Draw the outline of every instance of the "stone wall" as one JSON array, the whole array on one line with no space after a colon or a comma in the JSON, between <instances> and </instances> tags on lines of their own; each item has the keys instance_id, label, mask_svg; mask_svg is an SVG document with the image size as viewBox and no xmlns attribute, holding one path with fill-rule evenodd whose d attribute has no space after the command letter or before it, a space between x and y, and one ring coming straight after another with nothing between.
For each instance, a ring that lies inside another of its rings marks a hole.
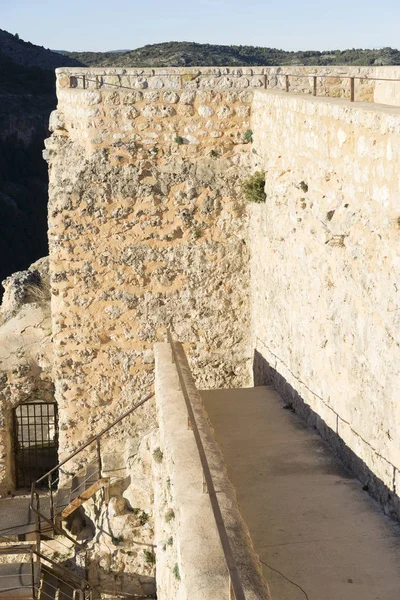
<instances>
[{"instance_id":1,"label":"stone wall","mask_svg":"<svg viewBox=\"0 0 400 600\"><path fill-rule=\"evenodd\" d=\"M202 388L250 385L251 354L249 297L251 293L254 348L276 369L281 358L280 372L309 405L393 492L400 460L396 453L395 359L398 348L394 334L397 316L395 273L399 214L397 187L398 109L325 98L316 99L261 89L281 86L286 72L308 76L291 80L291 90L306 92L314 73L331 77L318 80L318 94L348 96L340 76L396 76L396 72L362 67L306 68L162 69L58 69L58 110L51 117L52 137L48 140L46 154L50 168L49 230L57 401L60 409L60 448L67 453L146 393L153 383L153 342L163 339L168 325L185 344L197 384ZM267 169L267 205L253 208L249 237L241 186L251 164ZM370 81L356 82L356 99L373 100L379 89ZM249 265L249 239L253 249L251 292ZM395 101L394 94L386 90L386 101ZM140 437L140 421L135 426L135 435Z\"/></svg>"},{"instance_id":2,"label":"stone wall","mask_svg":"<svg viewBox=\"0 0 400 600\"><path fill-rule=\"evenodd\" d=\"M380 67L377 72L376 76L387 80L385 81L375 81L374 98L374 102L396 106L400 106L400 67L396 66L389 66L387 67Z\"/></svg>"},{"instance_id":3,"label":"stone wall","mask_svg":"<svg viewBox=\"0 0 400 600\"><path fill-rule=\"evenodd\" d=\"M112 420L135 400L145 395L153 380L153 342L164 338L166 327L170 326L187 347L195 375L202 387L245 385L251 381L251 358L248 322L249 257L245 239L246 223L241 192L241 180L248 167L250 143L246 143L252 93L245 90L174 90L110 88L97 90L70 89L63 69L58 74L58 112L51 117L52 137L46 142L50 173L49 236L52 289L52 308L56 379L56 396L60 410L60 447L64 453Z\"/></svg>"},{"instance_id":4,"label":"stone wall","mask_svg":"<svg viewBox=\"0 0 400 600\"><path fill-rule=\"evenodd\" d=\"M400 348L398 332L400 324L399 272L400 238L400 203L398 166L400 157L400 109L363 104L354 105L340 100L314 99L280 93L256 92L252 109L252 128L254 132L254 169L266 169L266 203L251 207L251 271L252 329L258 369L265 363L265 375L258 371L257 380L278 382L287 402L303 401L314 414L313 423L322 430L327 428L337 436L338 443L354 454L353 460L366 486L377 495L389 511L400 513L397 494L400 487L400 409L398 399ZM384 483L379 488L371 474Z\"/></svg>"},{"instance_id":5,"label":"stone wall","mask_svg":"<svg viewBox=\"0 0 400 600\"><path fill-rule=\"evenodd\" d=\"M157 597L161 600L219 600L229 597L228 571L209 497L203 482L203 471L193 431L188 426L188 414L177 371L169 344L156 344L156 401L159 430L158 446L154 451L154 514L157 580ZM213 436L200 396L195 387L183 353L180 348L179 358L202 441L210 467L224 523L247 600L266 600L270 598L268 587L263 579L261 565L254 551L250 537L239 511L234 490L228 479L222 456Z\"/></svg>"},{"instance_id":6,"label":"stone wall","mask_svg":"<svg viewBox=\"0 0 400 600\"><path fill-rule=\"evenodd\" d=\"M216 91L256 89L285 89L285 75L289 75L289 86L292 93L313 94L313 76L317 76L317 96L338 97L350 98L350 77L355 77L355 100L395 105L399 105L400 97L400 67L326 66L289 66L273 67L228 67L194 68L125 69L119 68L57 69L59 94L62 88L86 89L142 90L212 90Z\"/></svg>"}]
</instances>

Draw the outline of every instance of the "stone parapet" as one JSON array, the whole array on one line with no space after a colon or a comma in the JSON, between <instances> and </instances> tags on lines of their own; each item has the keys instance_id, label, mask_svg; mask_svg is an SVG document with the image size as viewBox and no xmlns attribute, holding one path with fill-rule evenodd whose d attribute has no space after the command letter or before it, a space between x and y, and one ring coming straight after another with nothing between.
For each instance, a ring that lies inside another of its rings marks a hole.
<instances>
[{"instance_id":1,"label":"stone parapet","mask_svg":"<svg viewBox=\"0 0 400 600\"><path fill-rule=\"evenodd\" d=\"M314 76L316 96L342 97L350 99L350 77L355 78L355 101L362 101L398 105L400 97L400 67L316 66L290 66L248 67L169 68L150 69L146 68L57 68L57 90L69 88L76 90L90 89L110 90L119 88L127 90L205 90L286 89L286 75L290 76L288 82L291 93L314 94Z\"/></svg>"},{"instance_id":2,"label":"stone parapet","mask_svg":"<svg viewBox=\"0 0 400 600\"><path fill-rule=\"evenodd\" d=\"M159 600L228 600L230 596L228 571L209 497L203 483L203 470L193 432L188 426L188 413L169 344L161 343L155 346L156 370L156 401L160 440L159 457L155 489L155 541L157 548L157 591ZM201 399L192 382L189 392L191 401L211 469L224 522L227 528L234 556L247 600L266 600L270 598L268 588L262 577L261 565L252 545L248 531L239 511L234 490L227 476L223 458L213 436Z\"/></svg>"}]
</instances>

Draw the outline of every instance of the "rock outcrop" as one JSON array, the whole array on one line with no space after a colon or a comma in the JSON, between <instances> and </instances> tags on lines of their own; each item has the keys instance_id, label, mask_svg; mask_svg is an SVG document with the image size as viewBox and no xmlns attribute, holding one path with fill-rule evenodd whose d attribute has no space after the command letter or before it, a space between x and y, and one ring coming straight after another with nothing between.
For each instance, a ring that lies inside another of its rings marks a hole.
<instances>
[{"instance_id":1,"label":"rock outcrop","mask_svg":"<svg viewBox=\"0 0 400 600\"><path fill-rule=\"evenodd\" d=\"M48 259L44 258L31 265L28 271L16 273L3 282L5 293L0 312L0 472L0 495L12 492L15 486L13 458L13 429L12 410L20 404L29 401L50 402L54 400L53 383L53 357L51 335L50 299L48 277Z\"/></svg>"}]
</instances>

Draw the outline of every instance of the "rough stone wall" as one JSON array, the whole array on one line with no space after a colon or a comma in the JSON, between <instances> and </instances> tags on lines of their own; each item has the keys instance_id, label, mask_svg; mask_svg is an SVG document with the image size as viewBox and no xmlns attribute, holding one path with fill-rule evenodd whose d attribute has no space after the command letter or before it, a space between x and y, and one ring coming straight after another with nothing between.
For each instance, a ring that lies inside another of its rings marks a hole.
<instances>
[{"instance_id":1,"label":"rough stone wall","mask_svg":"<svg viewBox=\"0 0 400 600\"><path fill-rule=\"evenodd\" d=\"M49 234L52 283L52 308L56 374L56 395L60 410L60 447L66 454L146 393L153 381L153 342L164 338L168 325L186 345L196 380L201 388L249 385L249 256L241 184L255 150L267 157L271 138L276 166L270 185L276 195L287 193L284 183L291 176L278 167L288 162L292 173L305 172L295 185L307 185L307 172L318 181L323 169L326 180L316 186L324 195L322 207L329 236L323 252L349 244L347 232L337 226L339 209L329 207L348 195L357 198L360 224L368 230L363 221L373 208L365 205L365 195L388 202L384 180L388 171L365 155L379 158L396 125L396 110L373 107L369 110L345 103L286 96L287 105L262 117L261 103L285 102L279 93L255 91L264 87L282 86L284 73L331 75L318 83L318 93L333 96L349 95L341 76L380 76L380 69L351 67L345 68L262 67L258 68L178 70L170 69L58 69L58 111L51 115L52 137L48 140L46 153L50 168ZM372 100L376 91L371 81L357 82L356 99ZM311 78L291 79L291 90L310 92ZM395 231L398 217L378 210L379 223L386 215L389 231ZM386 165L395 166L395 141L386 148ZM330 135L326 129L340 121L342 113L347 115L342 128ZM254 292L254 303L263 313L264 296ZM252 127L257 145L253 149L245 133ZM253 225L250 240L258 239L259 225ZM323 118L311 107L325 107ZM292 332L304 322L300 319L291 325ZM344 228L352 221L347 210ZM257 115L250 123L252 105ZM370 148L370 130L376 142ZM278 306L278 292L271 291ZM353 183L344 176L354 173ZM352 263L355 280L360 276ZM304 240L298 239L299 253ZM141 433L139 421L134 432Z\"/></svg>"},{"instance_id":2,"label":"rough stone wall","mask_svg":"<svg viewBox=\"0 0 400 600\"><path fill-rule=\"evenodd\" d=\"M59 75L58 112L52 115L51 126L54 132L47 144L50 175L49 235L52 288L52 308L56 377L56 395L60 411L60 448L66 452L111 421L126 407L144 395L153 381L153 342L164 338L168 325L187 346L195 375L202 387L245 385L250 382L250 355L248 333L248 313L249 261L245 235L246 223L241 192L241 178L247 168L250 145L243 141L250 124L249 118L252 93L245 90L214 91L141 89L111 88L96 90L69 89L69 80L62 69Z\"/></svg>"},{"instance_id":3,"label":"rough stone wall","mask_svg":"<svg viewBox=\"0 0 400 600\"><path fill-rule=\"evenodd\" d=\"M107 505L105 493L99 492L84 505L84 520L93 527L89 539L85 539L85 529L78 536L79 541L87 541L88 553L89 579L94 589L101 593L101 598L134 597L154 597L155 589L155 558L153 509L154 493L152 483L152 449L157 435L156 431L146 431L143 421L149 420L147 412L143 406L140 410L142 436L137 441L128 434L137 430L137 425L133 424L130 416L125 423L124 428L114 435L114 446L108 449L111 460L124 446L123 461L120 468L109 470L110 464L106 465L105 473L110 479L109 500Z\"/></svg>"},{"instance_id":4,"label":"rough stone wall","mask_svg":"<svg viewBox=\"0 0 400 600\"><path fill-rule=\"evenodd\" d=\"M48 284L48 259L42 259L31 265L29 270L16 273L2 282L5 292L0 310L0 497L5 496L15 491L15 473L13 439L13 409L25 402L53 402L54 398L50 303Z\"/></svg>"},{"instance_id":5,"label":"rough stone wall","mask_svg":"<svg viewBox=\"0 0 400 600\"><path fill-rule=\"evenodd\" d=\"M255 92L252 112L252 128L254 132L254 167L266 171L266 203L251 208L252 332L259 362L262 357L290 387L294 398L297 393L304 401L386 487L388 493L381 498L389 511L400 488L400 406L398 400L400 345L398 332L400 324L399 270L400 236L399 154L400 150L400 109L368 105L353 105L340 100L313 99L279 93Z\"/></svg>"}]
</instances>

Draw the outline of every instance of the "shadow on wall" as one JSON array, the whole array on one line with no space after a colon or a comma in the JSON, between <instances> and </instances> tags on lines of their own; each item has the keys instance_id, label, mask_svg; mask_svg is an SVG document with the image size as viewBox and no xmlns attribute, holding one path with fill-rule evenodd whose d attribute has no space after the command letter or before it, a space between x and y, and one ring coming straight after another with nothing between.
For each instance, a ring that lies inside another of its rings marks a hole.
<instances>
[{"instance_id":1,"label":"shadow on wall","mask_svg":"<svg viewBox=\"0 0 400 600\"><path fill-rule=\"evenodd\" d=\"M320 416L311 409L292 386L288 383L284 377L272 367L259 352L254 350L253 367L254 386L271 385L278 393L285 402L286 406L291 409L310 426L317 430L323 439L327 441L335 453L344 464L363 484L363 489L381 504L385 514L396 520L400 521L400 498L384 484L369 468L362 459L357 456L331 428L327 426Z\"/></svg>"}]
</instances>

